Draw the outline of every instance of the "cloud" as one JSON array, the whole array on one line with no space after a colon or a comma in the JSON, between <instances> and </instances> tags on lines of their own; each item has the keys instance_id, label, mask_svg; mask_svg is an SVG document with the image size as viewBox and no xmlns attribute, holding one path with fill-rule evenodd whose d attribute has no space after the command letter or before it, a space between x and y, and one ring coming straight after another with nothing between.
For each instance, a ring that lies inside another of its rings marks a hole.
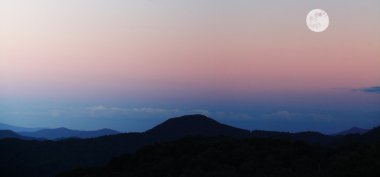
<instances>
[{"instance_id":1,"label":"cloud","mask_svg":"<svg viewBox=\"0 0 380 177\"><path fill-rule=\"evenodd\" d=\"M251 115L244 113L228 112L217 112L213 113L210 113L212 117L216 116L214 117L218 118L232 120L250 120L254 119Z\"/></svg>"},{"instance_id":2,"label":"cloud","mask_svg":"<svg viewBox=\"0 0 380 177\"><path fill-rule=\"evenodd\" d=\"M199 114L206 115L207 116L211 114L211 112L207 110L203 109L195 109L188 112L191 114Z\"/></svg>"},{"instance_id":3,"label":"cloud","mask_svg":"<svg viewBox=\"0 0 380 177\"><path fill-rule=\"evenodd\" d=\"M294 113L287 111L280 111L276 112L268 114L264 114L263 116L264 118L275 119L276 119L293 120L300 116L298 113Z\"/></svg>"},{"instance_id":4,"label":"cloud","mask_svg":"<svg viewBox=\"0 0 380 177\"><path fill-rule=\"evenodd\" d=\"M148 107L132 108L112 107L101 105L92 106L85 109L88 114L92 117L122 117L143 118L141 117L150 118L154 118L158 117L163 118L167 118L185 115L194 114L200 114L215 118L221 119L238 120L248 120L254 118L249 115L244 113L224 112L216 112L210 111L206 109L181 109L175 108L173 109L157 108Z\"/></svg>"},{"instance_id":5,"label":"cloud","mask_svg":"<svg viewBox=\"0 0 380 177\"><path fill-rule=\"evenodd\" d=\"M267 114L263 114L261 117L261 119L272 120L278 120L295 121L306 120L306 121L310 120L315 121L327 121L327 122L331 121L335 119L334 116L327 114L309 113L301 113L286 111L279 111L275 112Z\"/></svg>"},{"instance_id":6,"label":"cloud","mask_svg":"<svg viewBox=\"0 0 380 177\"><path fill-rule=\"evenodd\" d=\"M95 112L96 111L103 111L108 110L108 108L102 105L97 105L99 106L88 107L87 110Z\"/></svg>"},{"instance_id":7,"label":"cloud","mask_svg":"<svg viewBox=\"0 0 380 177\"><path fill-rule=\"evenodd\" d=\"M102 105L99 105L95 106L87 107L86 110L92 117L112 117L116 116L127 117L151 116L153 115L156 116L168 116L175 115L185 112L178 109L173 109L153 108L148 107L134 108L130 108L114 107L110 107Z\"/></svg>"},{"instance_id":8,"label":"cloud","mask_svg":"<svg viewBox=\"0 0 380 177\"><path fill-rule=\"evenodd\" d=\"M380 86L376 86L372 87L369 87L357 89L353 89L353 91L358 91L362 92L371 93L380 94Z\"/></svg>"},{"instance_id":9,"label":"cloud","mask_svg":"<svg viewBox=\"0 0 380 177\"><path fill-rule=\"evenodd\" d=\"M58 109L55 109L51 110L51 116L54 117L60 117L63 112L62 110Z\"/></svg>"},{"instance_id":10,"label":"cloud","mask_svg":"<svg viewBox=\"0 0 380 177\"><path fill-rule=\"evenodd\" d=\"M25 117L34 116L43 116L48 115L48 113L40 111L40 112L24 111L12 111L10 112L4 112L4 113L15 116L21 116Z\"/></svg>"},{"instance_id":11,"label":"cloud","mask_svg":"<svg viewBox=\"0 0 380 177\"><path fill-rule=\"evenodd\" d=\"M204 109L179 109L177 108L173 109L146 107L133 108L111 107L102 105L99 105L86 108L88 115L92 117L99 118L113 118L117 117L122 118L146 119L155 118L167 118L180 116L184 115L195 114L201 114L220 120L238 120L243 121L252 120L279 121L277 120L290 121L319 121L328 122L332 121L336 118L328 114L312 113L305 113L293 112L285 110L254 116L244 113L231 112L215 111L211 111Z\"/></svg>"},{"instance_id":12,"label":"cloud","mask_svg":"<svg viewBox=\"0 0 380 177\"><path fill-rule=\"evenodd\" d=\"M103 117L112 116L121 115L125 112L128 111L122 108L113 107L109 107L102 105L96 105L98 106L94 106L88 107L86 108L86 112L87 112L93 117Z\"/></svg>"},{"instance_id":13,"label":"cloud","mask_svg":"<svg viewBox=\"0 0 380 177\"><path fill-rule=\"evenodd\" d=\"M179 112L179 109L171 109L171 110L159 108L148 108L142 107L144 108L133 108L128 111L135 112L144 113L155 114L170 113L170 112L174 113L175 112Z\"/></svg>"}]
</instances>

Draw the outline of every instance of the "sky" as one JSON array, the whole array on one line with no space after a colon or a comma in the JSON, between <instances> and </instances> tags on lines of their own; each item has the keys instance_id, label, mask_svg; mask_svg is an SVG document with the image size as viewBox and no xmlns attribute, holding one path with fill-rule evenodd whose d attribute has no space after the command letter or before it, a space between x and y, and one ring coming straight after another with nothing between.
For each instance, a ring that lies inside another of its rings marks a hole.
<instances>
[{"instance_id":1,"label":"sky","mask_svg":"<svg viewBox=\"0 0 380 177\"><path fill-rule=\"evenodd\" d=\"M251 130L257 129L295 132L309 130L332 133L354 126L370 128L380 125L380 0L310 0L306 1L284 0L97 0L0 0L0 122L18 126L51 128L64 127L85 130L111 128L125 132L146 130L168 118L181 115L198 113L207 115L223 123ZM330 26L322 33L311 32L306 25L306 14L316 7L325 10L330 18Z\"/></svg>"}]
</instances>

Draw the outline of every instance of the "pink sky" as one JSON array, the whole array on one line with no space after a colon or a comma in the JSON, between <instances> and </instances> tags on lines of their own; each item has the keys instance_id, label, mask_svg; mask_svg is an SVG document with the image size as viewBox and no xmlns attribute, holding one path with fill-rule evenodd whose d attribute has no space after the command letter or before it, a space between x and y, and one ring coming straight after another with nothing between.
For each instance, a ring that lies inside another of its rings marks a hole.
<instances>
[{"instance_id":1,"label":"pink sky","mask_svg":"<svg viewBox=\"0 0 380 177\"><path fill-rule=\"evenodd\" d=\"M244 109L250 114L256 114L260 117L261 111L278 112L295 111L297 115L312 115L316 112L341 118L336 125L353 124L367 117L366 126L374 125L372 117L378 116L379 94L356 92L351 90L380 86L380 2L376 0L338 0L330 1L310 0L306 1L292 0L276 0L248 1L238 0L214 1L145 0L131 1L115 0L111 1L103 0L37 0L0 0L0 122L5 120L26 125L43 125L52 126L73 125L78 127L88 125L87 120L78 123L69 119L75 117L74 113L65 115L69 118L59 123L49 117L51 109L55 111L68 107L76 103L92 103L75 109L86 110L87 106L109 106L101 101L108 100L123 100L122 104L150 106L154 104L176 110L179 106L188 110L195 108L215 109L219 111L240 111ZM324 33L314 33L306 27L306 16L309 11L316 8L324 9L330 16L330 26ZM13 115L8 109L18 112L31 112L35 115L28 115L28 120L21 116L26 114ZM42 102L43 114L35 113L41 110L34 107L35 102ZM118 121L104 121L111 125L122 126ZM337 129L329 122L330 129ZM201 98L193 102L188 100ZM351 122L346 120L349 114ZM59 108L53 107L55 102ZM319 124L323 130L325 125ZM298 122L302 129L303 123ZM45 119L39 115L46 115ZM96 125L103 125L101 121ZM315 125L311 123L309 128Z\"/></svg>"},{"instance_id":2,"label":"pink sky","mask_svg":"<svg viewBox=\"0 0 380 177\"><path fill-rule=\"evenodd\" d=\"M1 83L4 94L32 94L36 92L54 91L72 93L87 92L88 88L95 88L99 94L103 90L122 90L134 88L157 87L170 90L174 88L223 88L227 92L232 89L243 91L248 94L265 90L298 91L318 91L334 88L357 88L378 85L380 80L380 33L380 26L375 21L380 19L380 14L370 7L372 2L365 3L371 10L357 14L354 4L349 5L346 10L338 9L333 5L325 5L331 19L331 24L327 31L320 33L313 33L305 27L305 16L310 9L301 5L297 7L272 8L273 14L253 7L237 11L232 8L211 9L206 6L197 11L179 6L171 6L145 3L125 4L125 13L120 13L122 9L109 4L103 9L96 6L84 9L85 3L69 3L59 7L57 2L31 3L24 1L2 1L0 41ZM106 11L107 8L114 8L113 11Z\"/></svg>"}]
</instances>

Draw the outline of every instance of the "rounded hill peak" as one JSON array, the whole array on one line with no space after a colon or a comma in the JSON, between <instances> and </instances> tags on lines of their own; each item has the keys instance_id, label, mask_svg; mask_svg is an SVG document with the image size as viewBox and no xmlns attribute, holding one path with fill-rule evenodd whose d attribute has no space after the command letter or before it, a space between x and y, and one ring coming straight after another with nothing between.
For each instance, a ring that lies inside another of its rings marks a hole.
<instances>
[{"instance_id":1,"label":"rounded hill peak","mask_svg":"<svg viewBox=\"0 0 380 177\"><path fill-rule=\"evenodd\" d=\"M168 138L169 137L175 138L185 136L225 136L240 137L244 137L249 136L249 131L237 128L220 123L204 115L195 114L193 115L187 115L179 117L169 119L153 128L145 132L147 134L152 136L156 136Z\"/></svg>"}]
</instances>

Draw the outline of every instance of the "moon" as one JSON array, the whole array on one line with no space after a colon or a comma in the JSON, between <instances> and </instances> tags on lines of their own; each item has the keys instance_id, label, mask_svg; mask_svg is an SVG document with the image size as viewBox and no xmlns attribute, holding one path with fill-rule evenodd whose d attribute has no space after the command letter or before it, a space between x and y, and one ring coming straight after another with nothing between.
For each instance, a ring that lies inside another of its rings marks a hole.
<instances>
[{"instance_id":1,"label":"moon","mask_svg":"<svg viewBox=\"0 0 380 177\"><path fill-rule=\"evenodd\" d=\"M328 28L329 24L329 17L327 13L324 10L320 9L313 9L315 10L311 10L307 15L306 19L306 23L309 29L314 32L322 32L326 30Z\"/></svg>"}]
</instances>

